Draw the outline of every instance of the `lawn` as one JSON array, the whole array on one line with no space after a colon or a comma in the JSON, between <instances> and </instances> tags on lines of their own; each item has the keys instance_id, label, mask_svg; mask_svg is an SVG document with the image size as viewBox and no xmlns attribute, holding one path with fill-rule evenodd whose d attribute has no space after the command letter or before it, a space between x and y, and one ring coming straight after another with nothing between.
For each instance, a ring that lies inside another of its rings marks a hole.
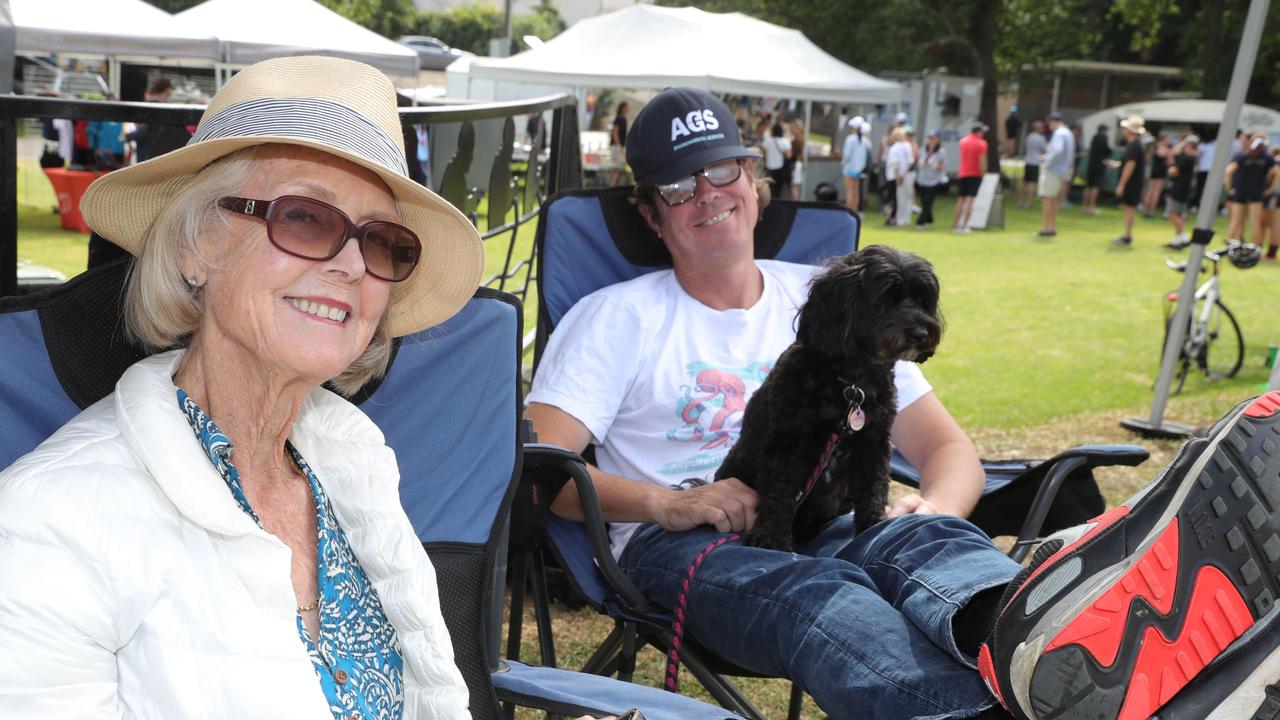
<instances>
[{"instance_id":1,"label":"lawn","mask_svg":"<svg viewBox=\"0 0 1280 720\"><path fill-rule=\"evenodd\" d=\"M1006 204L1006 227L964 236L948 232L952 200L941 199L936 209L939 225L924 231L884 228L877 213L868 214L861 242L891 244L920 254L934 263L942 283L942 305L948 327L941 349L923 368L941 398L987 457L1041 457L1074 444L1097 442L1140 442L1152 452L1152 460L1141 468L1100 471L1099 479L1110 504L1118 503L1149 479L1175 453L1176 442L1139 440L1118 427L1120 418L1148 415L1163 334L1162 305L1164 294L1178 286L1182 277L1164 267L1163 258L1180 255L1161 246L1173 235L1167 221L1138 219L1132 249L1111 246L1121 227L1120 210L1106 206L1096 218L1072 208L1063 211L1056 239L1035 239L1040 213ZM1193 374L1181 395L1171 400L1167 417L1194 425L1208 424L1241 399L1257 392L1269 376L1264 364L1268 344L1280 342L1280 315L1274 311L1280 264L1272 262L1242 271L1224 264L1221 278L1225 301L1239 319L1246 342L1246 363L1237 378L1212 382ZM59 230L48 185L37 169L19 166L19 255L74 275L84 267L86 236ZM556 606L555 633L562 666L580 666L612 624L588 610L572 612ZM744 690L771 716L783 716L789 686L781 681L743 681ZM660 683L662 658L651 650L642 653L637 678L652 685ZM486 241L487 276L505 263L508 233ZM518 233L516 258L527 256L535 232L531 222ZM526 619L525 659L536 657L532 617ZM534 295L526 312L526 331L532 329ZM810 701L805 718L821 717ZM684 689L693 692L695 683L685 675Z\"/></svg>"}]
</instances>

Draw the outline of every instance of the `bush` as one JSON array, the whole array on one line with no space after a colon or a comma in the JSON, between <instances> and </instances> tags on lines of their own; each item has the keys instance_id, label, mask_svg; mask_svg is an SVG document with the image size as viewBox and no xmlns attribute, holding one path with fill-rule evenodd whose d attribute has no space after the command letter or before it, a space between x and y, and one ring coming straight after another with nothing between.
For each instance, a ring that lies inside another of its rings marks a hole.
<instances>
[{"instance_id":1,"label":"bush","mask_svg":"<svg viewBox=\"0 0 1280 720\"><path fill-rule=\"evenodd\" d=\"M412 30L405 33L432 36L453 47L482 55L488 55L490 40L504 35L503 13L495 7L483 5L463 5L441 12L422 12L417 14ZM512 20L512 36L517 40L526 35L534 35L544 40L550 39L564 30L566 26L556 9L547 0L543 0L531 15L514 16Z\"/></svg>"}]
</instances>

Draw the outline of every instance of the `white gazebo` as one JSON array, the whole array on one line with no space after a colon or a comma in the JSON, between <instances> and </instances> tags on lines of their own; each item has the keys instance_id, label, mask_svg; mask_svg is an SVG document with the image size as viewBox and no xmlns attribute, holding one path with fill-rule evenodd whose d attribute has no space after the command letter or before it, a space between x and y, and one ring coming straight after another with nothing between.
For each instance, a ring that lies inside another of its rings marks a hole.
<instances>
[{"instance_id":1,"label":"white gazebo","mask_svg":"<svg viewBox=\"0 0 1280 720\"><path fill-rule=\"evenodd\" d=\"M712 13L689 7L681 8L635 5L618 11L583 20L543 45L508 58L476 58L470 63L470 78L577 87L614 87L659 89L674 85L692 86L719 93L849 103L897 103L902 89L897 83L879 79L841 62L816 46L799 31L775 25L738 13Z\"/></svg>"},{"instance_id":2,"label":"white gazebo","mask_svg":"<svg viewBox=\"0 0 1280 720\"><path fill-rule=\"evenodd\" d=\"M224 65L245 65L275 57L306 54L316 54L343 57L367 63L389 75L417 79L419 63L416 51L386 38L347 19L311 0L208 0L203 3L172 16L183 28L203 30L218 38L219 47L214 57Z\"/></svg>"}]
</instances>

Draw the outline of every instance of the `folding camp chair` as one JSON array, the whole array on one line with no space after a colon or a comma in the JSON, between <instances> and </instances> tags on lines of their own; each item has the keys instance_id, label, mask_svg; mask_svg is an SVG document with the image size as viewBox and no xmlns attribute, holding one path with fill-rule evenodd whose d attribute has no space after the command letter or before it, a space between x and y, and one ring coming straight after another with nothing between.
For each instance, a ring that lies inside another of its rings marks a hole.
<instances>
[{"instance_id":1,"label":"folding camp chair","mask_svg":"<svg viewBox=\"0 0 1280 720\"><path fill-rule=\"evenodd\" d=\"M401 339L386 377L368 384L353 398L381 428L400 465L402 503L437 572L443 614L453 642L455 657L470 690L472 716L478 720L495 720L501 716L499 699L566 715L619 713L638 706L648 718L725 720L734 716L725 710L660 691L590 675L499 661L496 652L501 594L495 595L493 582L506 558L501 546L521 461L517 430L520 406L519 363L522 313L518 299L482 288L460 313L442 325ZM118 310L126 263L118 262L90 271L51 291L0 300L0 336L6 349L0 360L0 465L5 468L84 408L108 394L124 370L147 353L126 342Z\"/></svg>"},{"instance_id":2,"label":"folding camp chair","mask_svg":"<svg viewBox=\"0 0 1280 720\"><path fill-rule=\"evenodd\" d=\"M520 593L523 576L531 570L544 664L555 664L554 644L545 631L546 591L535 528L522 525L545 523L548 549L594 608L615 618L615 628L584 669L630 676L638 643L651 643L664 652L669 649L670 615L650 604L630 583L609 554L607 537L582 460L559 449L526 445L526 507L516 511L518 533L512 547L531 551L516 557L515 592ZM561 192L542 207L536 243L539 260L540 303L535 348L535 366L554 327L578 299L602 287L671 265L669 255L627 200L631 188ZM1092 468L1107 465L1137 465L1148 456L1143 448L1129 445L1076 447L1044 462L987 462L987 488L972 519L991 535L1018 532L1019 542L1011 554L1020 561L1038 535L1085 521L1103 511L1105 503L1091 475ZM756 257L814 264L857 248L861 218L841 206L825 203L800 203L775 200L768 205L755 231ZM753 675L721 660L687 639L682 661L718 702L747 716L762 716L722 674ZM547 516L546 507L568 475L576 481L584 502L585 524ZM899 455L893 463L893 478L919 486L919 474ZM790 717L798 717L800 692L793 688ZM512 595L514 619L523 595ZM1009 517L1026 520L1009 528Z\"/></svg>"}]
</instances>

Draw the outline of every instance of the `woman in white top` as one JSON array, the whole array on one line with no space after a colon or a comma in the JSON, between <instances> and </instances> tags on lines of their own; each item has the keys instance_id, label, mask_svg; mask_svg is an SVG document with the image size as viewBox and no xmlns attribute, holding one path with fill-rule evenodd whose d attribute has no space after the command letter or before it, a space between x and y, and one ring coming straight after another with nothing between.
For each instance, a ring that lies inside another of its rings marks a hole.
<instances>
[{"instance_id":1,"label":"woman in white top","mask_svg":"<svg viewBox=\"0 0 1280 720\"><path fill-rule=\"evenodd\" d=\"M915 174L913 170L914 156L912 139L914 133L911 125L905 125L894 132L893 139L886 161L886 176L895 183L896 197L894 216L890 219L889 224L901 227L909 225L911 220L912 196Z\"/></svg>"},{"instance_id":2,"label":"woman in white top","mask_svg":"<svg viewBox=\"0 0 1280 720\"><path fill-rule=\"evenodd\" d=\"M925 145L921 148L917 164L916 185L920 198L921 210L916 223L916 228L927 228L934 222L932 209L938 186L946 181L945 168L946 155L942 148L939 134L937 130L929 132Z\"/></svg>"},{"instance_id":3,"label":"woman in white top","mask_svg":"<svg viewBox=\"0 0 1280 720\"><path fill-rule=\"evenodd\" d=\"M764 152L764 165L766 173L773 181L772 193L774 197L785 197L790 183L789 169L787 163L791 153L791 143L785 138L784 129L781 123L777 123L772 126L770 135L763 140L762 144Z\"/></svg>"}]
</instances>

